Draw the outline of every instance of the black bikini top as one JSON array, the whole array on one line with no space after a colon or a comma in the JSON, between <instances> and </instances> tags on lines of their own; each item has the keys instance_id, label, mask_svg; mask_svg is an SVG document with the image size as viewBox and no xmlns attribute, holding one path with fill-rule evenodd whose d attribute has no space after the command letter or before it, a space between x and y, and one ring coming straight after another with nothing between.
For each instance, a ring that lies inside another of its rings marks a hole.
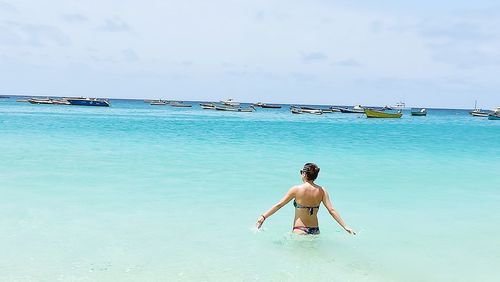
<instances>
[{"instance_id":1,"label":"black bikini top","mask_svg":"<svg viewBox=\"0 0 500 282\"><path fill-rule=\"evenodd\" d=\"M313 214L315 208L319 208L319 205L314 207L303 206L297 203L295 199L294 198L294 202L293 203L295 208L303 208L308 209L310 215L314 215Z\"/></svg>"}]
</instances>

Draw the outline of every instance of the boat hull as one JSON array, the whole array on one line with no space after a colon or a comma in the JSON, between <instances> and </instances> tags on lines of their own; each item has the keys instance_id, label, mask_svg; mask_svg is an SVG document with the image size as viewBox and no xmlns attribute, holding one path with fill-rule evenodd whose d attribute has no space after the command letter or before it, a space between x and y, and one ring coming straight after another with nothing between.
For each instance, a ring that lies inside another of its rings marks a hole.
<instances>
[{"instance_id":1,"label":"boat hull","mask_svg":"<svg viewBox=\"0 0 500 282\"><path fill-rule=\"evenodd\" d=\"M108 102L104 100L80 99L67 99L67 100L71 105L86 106L108 107L110 106L109 102Z\"/></svg>"},{"instance_id":2,"label":"boat hull","mask_svg":"<svg viewBox=\"0 0 500 282\"><path fill-rule=\"evenodd\" d=\"M411 112L411 115L414 116L426 116L427 113L425 112L421 113L423 112Z\"/></svg>"},{"instance_id":3,"label":"boat hull","mask_svg":"<svg viewBox=\"0 0 500 282\"><path fill-rule=\"evenodd\" d=\"M364 111L368 119L369 118L401 118L403 114L401 113L390 113L377 111L373 110L365 109L365 111Z\"/></svg>"},{"instance_id":4,"label":"boat hull","mask_svg":"<svg viewBox=\"0 0 500 282\"><path fill-rule=\"evenodd\" d=\"M494 114L490 114L488 117L489 120L500 120L500 114L498 115Z\"/></svg>"},{"instance_id":5,"label":"boat hull","mask_svg":"<svg viewBox=\"0 0 500 282\"><path fill-rule=\"evenodd\" d=\"M350 113L363 114L364 112L364 110L346 109L348 108L340 108L340 110L339 108L340 112L345 113Z\"/></svg>"},{"instance_id":6,"label":"boat hull","mask_svg":"<svg viewBox=\"0 0 500 282\"><path fill-rule=\"evenodd\" d=\"M472 116L477 117L488 117L489 115L489 113L485 112L480 112L472 111L470 112L469 112Z\"/></svg>"}]
</instances>

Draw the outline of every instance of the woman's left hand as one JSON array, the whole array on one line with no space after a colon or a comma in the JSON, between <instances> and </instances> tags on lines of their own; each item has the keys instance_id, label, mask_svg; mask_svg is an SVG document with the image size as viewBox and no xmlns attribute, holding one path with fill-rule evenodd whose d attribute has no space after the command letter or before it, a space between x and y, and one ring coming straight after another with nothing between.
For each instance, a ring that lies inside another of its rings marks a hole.
<instances>
[{"instance_id":1,"label":"woman's left hand","mask_svg":"<svg viewBox=\"0 0 500 282\"><path fill-rule=\"evenodd\" d=\"M256 227L259 229L260 229L265 220L265 217L264 216L260 216L256 223Z\"/></svg>"}]
</instances>

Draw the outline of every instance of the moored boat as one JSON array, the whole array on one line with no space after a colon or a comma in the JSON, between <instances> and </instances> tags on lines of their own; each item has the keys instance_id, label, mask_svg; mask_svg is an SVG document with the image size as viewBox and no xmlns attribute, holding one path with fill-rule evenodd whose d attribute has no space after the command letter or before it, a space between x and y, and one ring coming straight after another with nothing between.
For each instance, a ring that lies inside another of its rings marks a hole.
<instances>
[{"instance_id":1,"label":"moored boat","mask_svg":"<svg viewBox=\"0 0 500 282\"><path fill-rule=\"evenodd\" d=\"M86 106L94 106L105 107L109 107L110 105L109 101L105 99L91 98L68 98L67 100L71 105Z\"/></svg>"},{"instance_id":2,"label":"moored boat","mask_svg":"<svg viewBox=\"0 0 500 282\"><path fill-rule=\"evenodd\" d=\"M245 108L231 106L225 105L215 105L215 110L222 111L240 112L251 112L255 111L255 108L252 106Z\"/></svg>"},{"instance_id":3,"label":"moored boat","mask_svg":"<svg viewBox=\"0 0 500 282\"><path fill-rule=\"evenodd\" d=\"M150 105L167 105L168 103L167 101L161 100L150 100Z\"/></svg>"},{"instance_id":4,"label":"moored boat","mask_svg":"<svg viewBox=\"0 0 500 282\"><path fill-rule=\"evenodd\" d=\"M364 111L368 119L369 118L401 118L403 114L401 113L403 112L399 111L396 113L391 113L378 111L369 109L365 109Z\"/></svg>"},{"instance_id":5,"label":"moored boat","mask_svg":"<svg viewBox=\"0 0 500 282\"><path fill-rule=\"evenodd\" d=\"M500 120L500 107L497 108L488 115L488 119L491 120Z\"/></svg>"},{"instance_id":6,"label":"moored boat","mask_svg":"<svg viewBox=\"0 0 500 282\"><path fill-rule=\"evenodd\" d=\"M185 103L181 101L174 101L176 102L172 102L169 104L173 107L192 107L192 105L190 104Z\"/></svg>"},{"instance_id":7,"label":"moored boat","mask_svg":"<svg viewBox=\"0 0 500 282\"><path fill-rule=\"evenodd\" d=\"M208 109L215 110L216 105L213 103L200 103L201 108L204 109Z\"/></svg>"},{"instance_id":8,"label":"moored boat","mask_svg":"<svg viewBox=\"0 0 500 282\"><path fill-rule=\"evenodd\" d=\"M411 115L414 116L426 116L427 112L428 111L424 108L420 109L413 109L412 107L411 111Z\"/></svg>"},{"instance_id":9,"label":"moored boat","mask_svg":"<svg viewBox=\"0 0 500 282\"><path fill-rule=\"evenodd\" d=\"M260 107L262 108L277 109L281 108L282 106L274 104L269 104L261 103Z\"/></svg>"},{"instance_id":10,"label":"moored boat","mask_svg":"<svg viewBox=\"0 0 500 282\"><path fill-rule=\"evenodd\" d=\"M48 98L32 98L28 99L28 102L32 104L53 104L53 103L52 99Z\"/></svg>"},{"instance_id":11,"label":"moored boat","mask_svg":"<svg viewBox=\"0 0 500 282\"><path fill-rule=\"evenodd\" d=\"M320 115L324 112L320 109L313 108L309 107L297 106L291 106L290 108L292 113L296 114L300 114L304 113Z\"/></svg>"},{"instance_id":12,"label":"moored boat","mask_svg":"<svg viewBox=\"0 0 500 282\"><path fill-rule=\"evenodd\" d=\"M362 105L357 105L352 108L339 108L339 110L343 113L365 113L364 108L360 106Z\"/></svg>"},{"instance_id":13,"label":"moored boat","mask_svg":"<svg viewBox=\"0 0 500 282\"><path fill-rule=\"evenodd\" d=\"M240 106L240 103L235 101L232 99L226 99L228 100L224 100L220 101L221 104L227 106L237 107Z\"/></svg>"},{"instance_id":14,"label":"moored boat","mask_svg":"<svg viewBox=\"0 0 500 282\"><path fill-rule=\"evenodd\" d=\"M489 117L487 116L491 113L489 112L483 111L480 109L475 109L471 111L470 110L469 114L475 117Z\"/></svg>"}]
</instances>

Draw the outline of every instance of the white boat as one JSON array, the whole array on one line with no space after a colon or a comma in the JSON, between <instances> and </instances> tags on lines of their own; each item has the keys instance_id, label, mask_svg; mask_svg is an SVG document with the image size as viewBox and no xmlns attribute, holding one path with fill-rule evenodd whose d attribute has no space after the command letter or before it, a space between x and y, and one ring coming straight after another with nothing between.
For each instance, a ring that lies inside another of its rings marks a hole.
<instances>
[{"instance_id":1,"label":"white boat","mask_svg":"<svg viewBox=\"0 0 500 282\"><path fill-rule=\"evenodd\" d=\"M226 99L228 100L224 100L220 101L220 103L226 106L239 107L240 105L240 103L235 101L232 99Z\"/></svg>"},{"instance_id":2,"label":"white boat","mask_svg":"<svg viewBox=\"0 0 500 282\"><path fill-rule=\"evenodd\" d=\"M167 101L159 100L151 100L150 103L150 105L166 105L167 103Z\"/></svg>"},{"instance_id":3,"label":"white boat","mask_svg":"<svg viewBox=\"0 0 500 282\"><path fill-rule=\"evenodd\" d=\"M214 110L216 109L216 105L212 103L200 103L201 108L203 109L207 109Z\"/></svg>"},{"instance_id":4,"label":"white boat","mask_svg":"<svg viewBox=\"0 0 500 282\"><path fill-rule=\"evenodd\" d=\"M397 104L390 108L398 110L405 109L406 107L405 103L400 101L401 102L395 103Z\"/></svg>"}]
</instances>

